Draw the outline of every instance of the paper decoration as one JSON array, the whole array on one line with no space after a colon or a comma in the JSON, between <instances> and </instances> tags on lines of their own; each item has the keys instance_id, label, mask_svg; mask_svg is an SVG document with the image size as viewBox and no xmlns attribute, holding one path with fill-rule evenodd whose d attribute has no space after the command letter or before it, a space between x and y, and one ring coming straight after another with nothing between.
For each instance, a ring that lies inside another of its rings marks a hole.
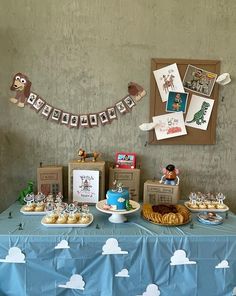
<instances>
[{"instance_id":1,"label":"paper decoration","mask_svg":"<svg viewBox=\"0 0 236 296\"><path fill-rule=\"evenodd\" d=\"M162 101L165 102L167 101L169 93L169 91L182 92L184 92L184 88L180 76L176 62L163 68L153 71L155 78L160 94Z\"/></svg>"},{"instance_id":2,"label":"paper decoration","mask_svg":"<svg viewBox=\"0 0 236 296\"><path fill-rule=\"evenodd\" d=\"M150 123L144 123L139 126L139 128L143 131L148 131L153 129L154 127L155 129L156 123L152 122Z\"/></svg>"},{"instance_id":3,"label":"paper decoration","mask_svg":"<svg viewBox=\"0 0 236 296\"><path fill-rule=\"evenodd\" d=\"M59 245L55 246L55 249L67 249L71 247L69 246L67 241L66 240L62 240L57 244Z\"/></svg>"},{"instance_id":4,"label":"paper decoration","mask_svg":"<svg viewBox=\"0 0 236 296\"><path fill-rule=\"evenodd\" d=\"M72 114L61 109L54 107L43 99L39 97L36 93L30 92L31 84L27 76L21 73L18 73L14 76L12 85L10 89L13 91L16 91L16 96L10 99L11 102L16 104L20 107L24 107L26 102L30 106L37 112L41 114L43 118L48 119L50 118L53 122L68 126L70 128L89 127L93 127L98 126L98 118L102 126L112 121L117 118L117 110L120 114L124 114L132 110L132 109L136 104L136 102L140 101L146 94L146 92L141 86L134 82L130 82L128 85L128 92L129 94L119 101L113 106L106 108L102 111L94 113L86 114Z\"/></svg>"},{"instance_id":5,"label":"paper decoration","mask_svg":"<svg viewBox=\"0 0 236 296\"><path fill-rule=\"evenodd\" d=\"M157 285L153 284L149 284L146 289L146 290L143 294L139 295L136 296L158 296L162 295L160 293L159 287Z\"/></svg>"},{"instance_id":6,"label":"paper decoration","mask_svg":"<svg viewBox=\"0 0 236 296\"><path fill-rule=\"evenodd\" d=\"M218 77L216 80L216 84L217 82L218 84L223 86L229 84L231 81L230 74L228 73L224 73L219 76Z\"/></svg>"},{"instance_id":7,"label":"paper decoration","mask_svg":"<svg viewBox=\"0 0 236 296\"><path fill-rule=\"evenodd\" d=\"M97 203L99 198L99 171L85 170L73 170L73 200L76 201L84 203Z\"/></svg>"},{"instance_id":8,"label":"paper decoration","mask_svg":"<svg viewBox=\"0 0 236 296\"><path fill-rule=\"evenodd\" d=\"M119 255L122 254L128 254L128 252L126 251L122 251L120 247L119 248L117 239L113 238L109 238L106 242L102 249L103 250L102 255L106 255L115 254Z\"/></svg>"},{"instance_id":9,"label":"paper decoration","mask_svg":"<svg viewBox=\"0 0 236 296\"><path fill-rule=\"evenodd\" d=\"M198 68L192 65L188 65L185 74L183 81L183 84L185 88L195 92L203 95L210 96L214 86L217 76L217 74L213 73L210 72L203 69Z\"/></svg>"},{"instance_id":10,"label":"paper decoration","mask_svg":"<svg viewBox=\"0 0 236 296\"><path fill-rule=\"evenodd\" d=\"M187 102L188 97L188 93L186 93L174 92L170 91L168 97L168 99L166 103L166 112L178 112L182 111L184 113L186 112Z\"/></svg>"},{"instance_id":11,"label":"paper decoration","mask_svg":"<svg viewBox=\"0 0 236 296\"><path fill-rule=\"evenodd\" d=\"M58 287L62 288L75 289L84 290L85 282L84 283L83 278L82 276L78 274L75 274L71 276L70 280L63 285L63 284L58 285Z\"/></svg>"},{"instance_id":12,"label":"paper decoration","mask_svg":"<svg viewBox=\"0 0 236 296\"><path fill-rule=\"evenodd\" d=\"M121 271L116 274L115 273L115 277L130 277L127 269L122 269Z\"/></svg>"},{"instance_id":13,"label":"paper decoration","mask_svg":"<svg viewBox=\"0 0 236 296\"><path fill-rule=\"evenodd\" d=\"M11 263L25 263L25 256L22 252L20 248L16 247L11 247L9 250L8 254L5 259L0 259L0 262Z\"/></svg>"},{"instance_id":14,"label":"paper decoration","mask_svg":"<svg viewBox=\"0 0 236 296\"><path fill-rule=\"evenodd\" d=\"M14 75L11 87L10 88L11 90L16 92L16 94L14 98L10 98L10 102L17 104L18 107L24 107L28 97L29 97L30 93L31 83L28 77L25 75L21 73L18 73Z\"/></svg>"},{"instance_id":15,"label":"paper decoration","mask_svg":"<svg viewBox=\"0 0 236 296\"><path fill-rule=\"evenodd\" d=\"M208 125L210 118L214 102L214 100L212 99L206 98L196 95L192 95L191 101L189 107L185 121L185 125L188 126L204 130L207 130Z\"/></svg>"},{"instance_id":16,"label":"paper decoration","mask_svg":"<svg viewBox=\"0 0 236 296\"><path fill-rule=\"evenodd\" d=\"M192 264L196 264L196 262L195 261L191 261L187 258L186 253L184 250L177 250L173 253L175 254L171 257L171 261L170 265L183 265Z\"/></svg>"},{"instance_id":17,"label":"paper decoration","mask_svg":"<svg viewBox=\"0 0 236 296\"><path fill-rule=\"evenodd\" d=\"M215 266L215 268L219 269L223 269L228 268L230 267L227 260L222 260L220 263Z\"/></svg>"},{"instance_id":18,"label":"paper decoration","mask_svg":"<svg viewBox=\"0 0 236 296\"><path fill-rule=\"evenodd\" d=\"M156 125L155 126L155 131L157 140L159 140L180 136L185 135L187 134L186 129L184 123L183 112L175 112L177 113L172 113L153 117L153 121Z\"/></svg>"}]
</instances>

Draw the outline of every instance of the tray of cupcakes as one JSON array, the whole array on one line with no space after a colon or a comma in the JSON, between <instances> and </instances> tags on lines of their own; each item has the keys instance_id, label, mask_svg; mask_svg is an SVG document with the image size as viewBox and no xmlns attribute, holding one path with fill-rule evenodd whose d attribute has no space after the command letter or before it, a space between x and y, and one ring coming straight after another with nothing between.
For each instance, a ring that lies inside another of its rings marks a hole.
<instances>
[{"instance_id":1,"label":"tray of cupcakes","mask_svg":"<svg viewBox=\"0 0 236 296\"><path fill-rule=\"evenodd\" d=\"M93 215L89 212L89 208L87 204L84 204L80 206L76 202L68 205L64 209L59 212L58 213L57 209L53 206L50 207L46 206L47 215L42 218L41 223L43 225L47 227L55 228L56 227L86 227L93 223Z\"/></svg>"},{"instance_id":2,"label":"tray of cupcakes","mask_svg":"<svg viewBox=\"0 0 236 296\"><path fill-rule=\"evenodd\" d=\"M187 201L183 204L192 212L211 212L215 213L220 212L225 212L229 210L229 208L225 203L224 205L225 195L221 193L203 193L199 192L195 193L196 192L191 192L189 195L189 201Z\"/></svg>"},{"instance_id":3,"label":"tray of cupcakes","mask_svg":"<svg viewBox=\"0 0 236 296\"><path fill-rule=\"evenodd\" d=\"M47 196L40 192L38 192L35 196L34 193L27 194L24 200L26 203L25 205L21 207L20 212L25 215L46 215L46 206L49 205L53 204L58 211L65 208L67 204L62 201L63 200L63 196L60 192L57 194L55 198L52 194L47 195Z\"/></svg>"}]
</instances>

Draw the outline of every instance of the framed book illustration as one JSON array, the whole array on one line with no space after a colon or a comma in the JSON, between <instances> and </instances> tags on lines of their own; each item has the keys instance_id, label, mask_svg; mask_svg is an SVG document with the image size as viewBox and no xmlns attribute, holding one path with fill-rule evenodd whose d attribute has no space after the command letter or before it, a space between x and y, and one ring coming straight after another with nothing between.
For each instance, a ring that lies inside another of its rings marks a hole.
<instances>
[{"instance_id":1,"label":"framed book illustration","mask_svg":"<svg viewBox=\"0 0 236 296\"><path fill-rule=\"evenodd\" d=\"M85 170L73 170L73 201L78 201L76 202L83 203L94 204L98 202L99 200L99 171Z\"/></svg>"}]
</instances>

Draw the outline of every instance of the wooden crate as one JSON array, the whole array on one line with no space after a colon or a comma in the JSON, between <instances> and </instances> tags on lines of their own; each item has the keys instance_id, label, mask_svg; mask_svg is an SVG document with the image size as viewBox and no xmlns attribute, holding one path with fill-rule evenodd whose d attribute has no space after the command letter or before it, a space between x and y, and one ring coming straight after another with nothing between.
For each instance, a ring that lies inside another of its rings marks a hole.
<instances>
[{"instance_id":1,"label":"wooden crate","mask_svg":"<svg viewBox=\"0 0 236 296\"><path fill-rule=\"evenodd\" d=\"M177 185L168 185L160 184L158 180L147 180L144 184L144 192L143 203L160 204L177 204L180 196L179 186Z\"/></svg>"},{"instance_id":2,"label":"wooden crate","mask_svg":"<svg viewBox=\"0 0 236 296\"><path fill-rule=\"evenodd\" d=\"M113 183L115 180L121 182L123 185L123 187L127 187L131 195L131 199L138 202L139 200L140 177L140 169L125 169L109 167L109 188L113 188Z\"/></svg>"},{"instance_id":3,"label":"wooden crate","mask_svg":"<svg viewBox=\"0 0 236 296\"><path fill-rule=\"evenodd\" d=\"M105 161L99 160L95 162L87 160L88 161L82 162L78 162L78 160L70 160L68 166L68 201L71 202L73 201L73 170L88 170L99 171L99 200L101 200L105 199Z\"/></svg>"}]
</instances>

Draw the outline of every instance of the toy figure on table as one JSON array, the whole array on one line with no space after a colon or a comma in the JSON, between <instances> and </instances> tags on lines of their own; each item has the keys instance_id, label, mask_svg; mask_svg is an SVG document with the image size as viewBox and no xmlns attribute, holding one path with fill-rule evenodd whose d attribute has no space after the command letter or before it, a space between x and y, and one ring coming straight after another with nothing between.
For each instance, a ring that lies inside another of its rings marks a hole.
<instances>
[{"instance_id":1,"label":"toy figure on table","mask_svg":"<svg viewBox=\"0 0 236 296\"><path fill-rule=\"evenodd\" d=\"M160 182L161 184L170 185L179 185L179 179L178 175L179 173L179 169L175 168L175 166L171 164L168 164L162 171L164 175L161 178Z\"/></svg>"},{"instance_id":2,"label":"toy figure on table","mask_svg":"<svg viewBox=\"0 0 236 296\"><path fill-rule=\"evenodd\" d=\"M27 203L25 201L25 197L29 194L33 193L33 189L34 185L32 181L29 181L27 187L25 189L21 190L18 197L18 201L22 204L23 204Z\"/></svg>"}]
</instances>

